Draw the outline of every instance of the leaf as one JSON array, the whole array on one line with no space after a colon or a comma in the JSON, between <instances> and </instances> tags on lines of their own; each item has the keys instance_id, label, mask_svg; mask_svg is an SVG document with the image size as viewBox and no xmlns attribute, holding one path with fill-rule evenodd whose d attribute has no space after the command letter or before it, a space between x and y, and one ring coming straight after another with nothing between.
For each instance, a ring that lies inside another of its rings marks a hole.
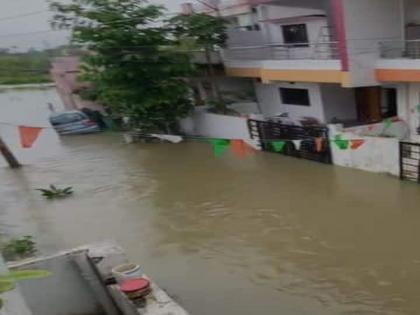
<instances>
[{"instance_id":1,"label":"leaf","mask_svg":"<svg viewBox=\"0 0 420 315\"><path fill-rule=\"evenodd\" d=\"M3 280L0 279L0 293L4 293L13 290L15 286L13 281L9 281Z\"/></svg>"},{"instance_id":2,"label":"leaf","mask_svg":"<svg viewBox=\"0 0 420 315\"><path fill-rule=\"evenodd\" d=\"M41 192L45 194L50 193L50 191L46 189L34 189Z\"/></svg>"},{"instance_id":3,"label":"leaf","mask_svg":"<svg viewBox=\"0 0 420 315\"><path fill-rule=\"evenodd\" d=\"M74 189L72 187L68 187L64 189L63 188L63 193L68 194L72 194L73 193L72 189Z\"/></svg>"},{"instance_id":4,"label":"leaf","mask_svg":"<svg viewBox=\"0 0 420 315\"><path fill-rule=\"evenodd\" d=\"M25 280L40 279L45 278L51 276L51 273L45 270L21 270L17 271L12 271L8 274L4 275L0 275L0 283L5 282L23 281Z\"/></svg>"}]
</instances>

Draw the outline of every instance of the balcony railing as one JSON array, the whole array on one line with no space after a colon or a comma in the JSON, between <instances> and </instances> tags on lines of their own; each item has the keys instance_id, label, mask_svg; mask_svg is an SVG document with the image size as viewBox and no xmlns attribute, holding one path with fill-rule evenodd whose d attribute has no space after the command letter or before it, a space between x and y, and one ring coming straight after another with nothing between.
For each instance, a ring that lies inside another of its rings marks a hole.
<instances>
[{"instance_id":1,"label":"balcony railing","mask_svg":"<svg viewBox=\"0 0 420 315\"><path fill-rule=\"evenodd\" d=\"M411 59L420 59L420 40L407 40L405 41L385 41L380 43L380 50L381 58L388 59L398 59L402 58Z\"/></svg>"},{"instance_id":2,"label":"balcony railing","mask_svg":"<svg viewBox=\"0 0 420 315\"><path fill-rule=\"evenodd\" d=\"M339 53L338 42L323 42L321 43L293 44L272 44L255 46L235 47L231 47L225 50L225 59L232 60L294 60L305 59L324 60L339 59Z\"/></svg>"}]
</instances>

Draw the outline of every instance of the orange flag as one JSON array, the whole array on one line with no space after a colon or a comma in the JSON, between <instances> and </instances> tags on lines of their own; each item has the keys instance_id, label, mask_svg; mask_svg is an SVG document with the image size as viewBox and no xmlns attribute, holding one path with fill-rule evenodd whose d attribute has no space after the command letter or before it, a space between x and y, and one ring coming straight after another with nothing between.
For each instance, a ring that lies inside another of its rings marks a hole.
<instances>
[{"instance_id":1,"label":"orange flag","mask_svg":"<svg viewBox=\"0 0 420 315\"><path fill-rule=\"evenodd\" d=\"M21 144L23 148L31 148L34 143L37 139L39 135L42 130L42 128L36 127L32 127L20 126L18 127L19 131Z\"/></svg>"},{"instance_id":2,"label":"orange flag","mask_svg":"<svg viewBox=\"0 0 420 315\"><path fill-rule=\"evenodd\" d=\"M322 151L323 145L323 138L319 137L315 138L315 144L316 152L318 152L318 153Z\"/></svg>"},{"instance_id":3,"label":"orange flag","mask_svg":"<svg viewBox=\"0 0 420 315\"><path fill-rule=\"evenodd\" d=\"M256 153L254 152L256 151L242 140L231 140L231 151L234 155L240 159L242 159L248 155Z\"/></svg>"},{"instance_id":4,"label":"orange flag","mask_svg":"<svg viewBox=\"0 0 420 315\"><path fill-rule=\"evenodd\" d=\"M365 142L365 141L360 139L358 140L351 140L351 149L355 150L362 146Z\"/></svg>"},{"instance_id":5,"label":"orange flag","mask_svg":"<svg viewBox=\"0 0 420 315\"><path fill-rule=\"evenodd\" d=\"M230 149L231 147L231 152L232 152L234 156L238 157L240 159L244 158L246 155L245 146L244 148L243 141L241 140L231 140Z\"/></svg>"}]
</instances>

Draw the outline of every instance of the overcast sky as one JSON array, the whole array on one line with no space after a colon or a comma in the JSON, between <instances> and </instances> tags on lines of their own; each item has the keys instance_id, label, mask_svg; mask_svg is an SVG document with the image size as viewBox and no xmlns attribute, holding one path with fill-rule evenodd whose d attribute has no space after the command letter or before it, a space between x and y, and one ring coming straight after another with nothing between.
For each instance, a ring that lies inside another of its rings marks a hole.
<instances>
[{"instance_id":1,"label":"overcast sky","mask_svg":"<svg viewBox=\"0 0 420 315\"><path fill-rule=\"evenodd\" d=\"M32 47L39 48L37 49L51 47L66 43L68 40L68 34L65 32L44 32L50 29L49 22L51 15L48 11L48 5L47 0L0 0L1 4L0 17L0 48L10 48L14 46L25 49ZM165 5L170 11L179 10L181 3L190 1L186 0L149 0L149 2ZM16 15L32 14L27 16L18 18L14 18Z\"/></svg>"}]
</instances>

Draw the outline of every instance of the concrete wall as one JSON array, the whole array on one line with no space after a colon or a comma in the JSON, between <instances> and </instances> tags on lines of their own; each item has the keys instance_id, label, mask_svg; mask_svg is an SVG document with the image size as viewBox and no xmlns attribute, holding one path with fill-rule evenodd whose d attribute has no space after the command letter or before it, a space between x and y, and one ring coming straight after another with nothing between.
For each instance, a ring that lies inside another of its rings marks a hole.
<instances>
[{"instance_id":1,"label":"concrete wall","mask_svg":"<svg viewBox=\"0 0 420 315\"><path fill-rule=\"evenodd\" d=\"M364 86L377 85L378 83L375 78L374 73L375 62L379 55L379 42L386 40L402 40L404 32L403 25L403 17L401 0L343 0L345 27L346 31L351 77L351 86Z\"/></svg>"},{"instance_id":2,"label":"concrete wall","mask_svg":"<svg viewBox=\"0 0 420 315\"><path fill-rule=\"evenodd\" d=\"M255 88L256 86L257 99L263 114L267 117L281 114L287 112L292 120L298 120L303 117L312 117L317 119L321 122L325 122L325 117L321 94L320 84L302 83L293 84L289 83L276 83L268 84L256 83ZM297 88L308 89L309 91L311 106L302 106L283 104L281 98L279 89L282 88Z\"/></svg>"},{"instance_id":3,"label":"concrete wall","mask_svg":"<svg viewBox=\"0 0 420 315\"><path fill-rule=\"evenodd\" d=\"M234 110L241 114L245 115L256 114L261 114L261 111L259 107L259 104L255 102L236 102L238 103L229 104L228 106L229 108Z\"/></svg>"},{"instance_id":4,"label":"concrete wall","mask_svg":"<svg viewBox=\"0 0 420 315\"><path fill-rule=\"evenodd\" d=\"M343 139L347 140L356 139L361 139L366 142L356 150L346 149L348 150L340 150L333 142L331 146L332 150L333 163L340 166L349 167L366 171L381 173L385 173L397 176L399 175L399 140L395 138L364 137L351 132L344 132L340 125L329 125L330 129L330 135L331 139L334 139L336 135L341 135Z\"/></svg>"},{"instance_id":5,"label":"concrete wall","mask_svg":"<svg viewBox=\"0 0 420 315\"><path fill-rule=\"evenodd\" d=\"M48 270L53 275L44 279L32 280L21 282L19 285L26 302L34 315L65 315L69 314L74 315L103 315L105 313L78 268L69 256L62 256L47 260L35 262L31 264L25 265L24 269L39 269Z\"/></svg>"},{"instance_id":6,"label":"concrete wall","mask_svg":"<svg viewBox=\"0 0 420 315\"><path fill-rule=\"evenodd\" d=\"M325 122L330 123L335 118L342 120L356 120L357 118L356 102L354 89L349 89L343 88L337 84L322 84L321 86L322 98L324 106Z\"/></svg>"},{"instance_id":7,"label":"concrete wall","mask_svg":"<svg viewBox=\"0 0 420 315\"><path fill-rule=\"evenodd\" d=\"M396 138L400 140L407 140L409 137L409 133L408 124L402 120L397 121L393 121L389 128L386 123L383 122L374 124L358 126L343 129L344 132L349 132L354 134L358 136L375 137L387 137Z\"/></svg>"},{"instance_id":8,"label":"concrete wall","mask_svg":"<svg viewBox=\"0 0 420 315\"><path fill-rule=\"evenodd\" d=\"M204 109L197 109L191 116L180 121L180 125L183 132L189 135L226 139L240 139L244 140L248 143L257 148L256 146L256 142L250 138L247 122L247 118L243 117L228 116L209 113Z\"/></svg>"},{"instance_id":9,"label":"concrete wall","mask_svg":"<svg viewBox=\"0 0 420 315\"><path fill-rule=\"evenodd\" d=\"M325 14L325 11L321 9L317 9L301 7L291 6L264 5L261 5L261 10L264 14L264 19L277 19L295 17L310 15L316 15Z\"/></svg>"}]
</instances>

